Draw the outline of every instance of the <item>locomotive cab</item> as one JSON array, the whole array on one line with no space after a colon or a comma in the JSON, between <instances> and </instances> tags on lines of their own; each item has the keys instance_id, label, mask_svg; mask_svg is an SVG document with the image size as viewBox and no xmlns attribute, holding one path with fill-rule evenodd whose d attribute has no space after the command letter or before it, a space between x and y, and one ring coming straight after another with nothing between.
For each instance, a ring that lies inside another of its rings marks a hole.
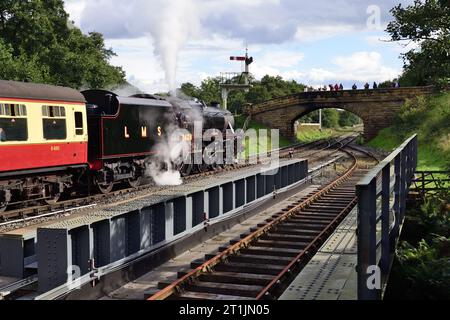
<instances>
[{"instance_id":1,"label":"locomotive cab","mask_svg":"<svg viewBox=\"0 0 450 320\"><path fill-rule=\"evenodd\" d=\"M156 146L166 138L166 129L170 127L173 118L172 107L167 101L137 97L122 97L106 90L90 90L82 92L87 102L89 130L89 165L95 176L94 179L101 192L107 193L111 191L114 184L118 182L127 182L130 186L134 187L140 184L140 180L144 175L149 158L157 152Z\"/></svg>"}]
</instances>

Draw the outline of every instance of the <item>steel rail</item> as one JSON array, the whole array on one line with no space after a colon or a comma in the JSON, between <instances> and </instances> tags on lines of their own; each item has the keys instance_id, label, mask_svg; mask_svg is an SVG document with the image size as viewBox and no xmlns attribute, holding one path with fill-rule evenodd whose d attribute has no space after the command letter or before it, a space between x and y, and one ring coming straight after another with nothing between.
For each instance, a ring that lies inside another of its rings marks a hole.
<instances>
[{"instance_id":1,"label":"steel rail","mask_svg":"<svg viewBox=\"0 0 450 320\"><path fill-rule=\"evenodd\" d=\"M185 285L192 283L200 276L206 272L212 271L215 266L222 262L226 261L230 256L234 255L239 251L248 247L254 241L267 233L280 223L285 221L329 192L347 180L354 172L358 165L356 157L350 153L349 154L354 158L354 162L352 166L345 174L331 182L327 186L287 212L260 228L243 239L204 263L179 279L164 289L160 291L148 299L149 301L156 300L164 300L177 293L180 293Z\"/></svg>"}]
</instances>

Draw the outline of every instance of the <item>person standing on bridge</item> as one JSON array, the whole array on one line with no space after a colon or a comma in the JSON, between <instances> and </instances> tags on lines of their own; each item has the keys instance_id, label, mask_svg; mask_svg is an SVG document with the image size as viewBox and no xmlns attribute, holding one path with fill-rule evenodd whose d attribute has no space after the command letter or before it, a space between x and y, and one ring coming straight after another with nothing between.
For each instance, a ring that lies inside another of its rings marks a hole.
<instances>
[{"instance_id":1,"label":"person standing on bridge","mask_svg":"<svg viewBox=\"0 0 450 320\"><path fill-rule=\"evenodd\" d=\"M358 88L356 84L356 83L352 86L352 90L357 90Z\"/></svg>"},{"instance_id":2,"label":"person standing on bridge","mask_svg":"<svg viewBox=\"0 0 450 320\"><path fill-rule=\"evenodd\" d=\"M369 83L366 83L364 87L366 89L364 90L369 90L370 88L370 87Z\"/></svg>"},{"instance_id":3,"label":"person standing on bridge","mask_svg":"<svg viewBox=\"0 0 450 320\"><path fill-rule=\"evenodd\" d=\"M344 89L344 87L342 83L341 83L339 88L342 92Z\"/></svg>"},{"instance_id":4,"label":"person standing on bridge","mask_svg":"<svg viewBox=\"0 0 450 320\"><path fill-rule=\"evenodd\" d=\"M334 87L335 91L339 91L339 85L336 83Z\"/></svg>"},{"instance_id":5,"label":"person standing on bridge","mask_svg":"<svg viewBox=\"0 0 450 320\"><path fill-rule=\"evenodd\" d=\"M330 91L334 91L333 85L329 84L331 85L329 85Z\"/></svg>"},{"instance_id":6,"label":"person standing on bridge","mask_svg":"<svg viewBox=\"0 0 450 320\"><path fill-rule=\"evenodd\" d=\"M375 81L373 84L373 89L378 89L378 85Z\"/></svg>"}]
</instances>

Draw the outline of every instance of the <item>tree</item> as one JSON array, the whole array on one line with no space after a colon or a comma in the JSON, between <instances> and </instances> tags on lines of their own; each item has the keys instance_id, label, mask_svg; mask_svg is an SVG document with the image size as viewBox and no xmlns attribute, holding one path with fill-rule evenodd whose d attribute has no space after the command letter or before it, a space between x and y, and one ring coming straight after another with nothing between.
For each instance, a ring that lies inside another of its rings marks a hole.
<instances>
[{"instance_id":1,"label":"tree","mask_svg":"<svg viewBox=\"0 0 450 320\"><path fill-rule=\"evenodd\" d=\"M105 48L103 36L98 33L92 33L85 35L68 21L68 15L64 9L64 2L60 0L32 0L28 1L14 0L0 0L0 36L1 44L0 49L4 58L0 61L0 69L5 68L10 71L1 73L3 79L46 83L73 87L78 89L82 87L101 88L125 83L125 73L121 68L109 65L109 60L116 54L110 49Z\"/></svg>"},{"instance_id":2,"label":"tree","mask_svg":"<svg viewBox=\"0 0 450 320\"><path fill-rule=\"evenodd\" d=\"M196 86L191 83L185 83L181 85L181 92L185 94L186 96L195 98L199 98L200 94L199 90Z\"/></svg>"},{"instance_id":3,"label":"tree","mask_svg":"<svg viewBox=\"0 0 450 320\"><path fill-rule=\"evenodd\" d=\"M342 127L350 127L360 123L361 121L361 119L359 117L352 113L347 111L344 111L340 112L339 122L339 126Z\"/></svg>"},{"instance_id":4,"label":"tree","mask_svg":"<svg viewBox=\"0 0 450 320\"><path fill-rule=\"evenodd\" d=\"M269 91L265 86L255 84L253 88L250 89L246 96L247 100L248 103L252 103L254 104L263 102L271 99L272 95Z\"/></svg>"},{"instance_id":5,"label":"tree","mask_svg":"<svg viewBox=\"0 0 450 320\"><path fill-rule=\"evenodd\" d=\"M340 118L339 111L335 109L324 109L323 112L323 121L322 123L324 128L338 128L339 126L339 120Z\"/></svg>"},{"instance_id":6,"label":"tree","mask_svg":"<svg viewBox=\"0 0 450 320\"><path fill-rule=\"evenodd\" d=\"M395 20L388 25L387 30L391 37L392 41L407 41L417 43L420 48L411 50L403 56L405 61L404 70L404 74L400 80L403 85L418 85L437 84L441 82L447 82L450 78L450 2L447 0L427 0L423 2L419 0L415 0L413 5L408 6L405 8L400 4L391 10Z\"/></svg>"}]
</instances>

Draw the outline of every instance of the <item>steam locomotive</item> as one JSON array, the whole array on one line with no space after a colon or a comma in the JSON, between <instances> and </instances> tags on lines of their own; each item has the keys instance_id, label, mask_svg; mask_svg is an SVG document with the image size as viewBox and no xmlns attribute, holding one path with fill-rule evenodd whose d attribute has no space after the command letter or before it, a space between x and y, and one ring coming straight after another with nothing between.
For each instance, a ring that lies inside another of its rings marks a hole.
<instances>
[{"instance_id":1,"label":"steam locomotive","mask_svg":"<svg viewBox=\"0 0 450 320\"><path fill-rule=\"evenodd\" d=\"M105 90L89 90L81 92L63 87L0 80L0 211L4 211L8 205L39 201L55 204L63 194L74 192L89 192L91 187L96 187L101 193L109 193L117 183L124 183L133 188L138 187L146 175L148 167L163 156L157 148L158 144L166 142L172 128L185 129L187 133L183 138L190 146L188 157L193 157L196 152L203 152L204 145L196 148L192 139L195 121L203 121L203 130L214 129L225 137L225 131L234 127L234 118L230 112L220 109L218 105L208 107L202 102L168 98L145 94L123 97ZM211 169L211 165L199 164L195 165L185 159L178 159L173 164L184 175L190 174L193 170L202 171Z\"/></svg>"}]
</instances>

